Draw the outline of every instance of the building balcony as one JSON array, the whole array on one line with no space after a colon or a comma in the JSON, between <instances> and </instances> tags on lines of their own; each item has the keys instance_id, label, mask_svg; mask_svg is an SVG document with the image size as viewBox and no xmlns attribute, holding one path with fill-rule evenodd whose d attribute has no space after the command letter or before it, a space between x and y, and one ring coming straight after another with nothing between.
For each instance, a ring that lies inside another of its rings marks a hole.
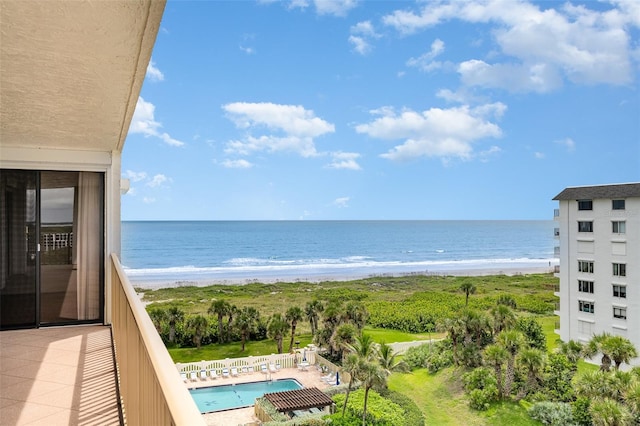
<instances>
[{"instance_id":1,"label":"building balcony","mask_svg":"<svg viewBox=\"0 0 640 426\"><path fill-rule=\"evenodd\" d=\"M560 316L560 302L556 302L554 308L554 315Z\"/></svg>"},{"instance_id":2,"label":"building balcony","mask_svg":"<svg viewBox=\"0 0 640 426\"><path fill-rule=\"evenodd\" d=\"M554 247L554 258L560 258L560 248L561 247L558 246Z\"/></svg>"},{"instance_id":3,"label":"building balcony","mask_svg":"<svg viewBox=\"0 0 640 426\"><path fill-rule=\"evenodd\" d=\"M554 209L554 220L558 220L560 216L560 209Z\"/></svg>"},{"instance_id":4,"label":"building balcony","mask_svg":"<svg viewBox=\"0 0 640 426\"><path fill-rule=\"evenodd\" d=\"M554 236L555 238L559 238L560 234L560 229L558 228L554 228Z\"/></svg>"},{"instance_id":5,"label":"building balcony","mask_svg":"<svg viewBox=\"0 0 640 426\"><path fill-rule=\"evenodd\" d=\"M554 294L556 297L560 297L560 284L555 284L554 287Z\"/></svg>"},{"instance_id":6,"label":"building balcony","mask_svg":"<svg viewBox=\"0 0 640 426\"><path fill-rule=\"evenodd\" d=\"M112 271L110 284L112 305L112 325L75 326L5 331L0 333L0 424L15 425L56 424L75 425L93 424L108 425L205 425L204 420L179 375L175 366L116 257L112 255L111 262Z\"/></svg>"}]
</instances>

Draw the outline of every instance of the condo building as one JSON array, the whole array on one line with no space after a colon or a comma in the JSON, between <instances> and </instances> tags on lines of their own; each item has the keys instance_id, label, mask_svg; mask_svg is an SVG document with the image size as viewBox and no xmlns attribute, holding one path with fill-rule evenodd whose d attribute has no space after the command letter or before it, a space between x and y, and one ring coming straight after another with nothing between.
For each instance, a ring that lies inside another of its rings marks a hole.
<instances>
[{"instance_id":1,"label":"condo building","mask_svg":"<svg viewBox=\"0 0 640 426\"><path fill-rule=\"evenodd\" d=\"M554 219L559 225L554 232L559 244L555 251L560 260L556 275L561 281L556 293L559 298L555 313L559 316L559 334L562 341L574 340L584 343L594 335L605 332L627 338L638 348L640 347L640 183L618 184L575 187L568 187L552 199L559 202L559 207L554 213Z\"/></svg>"}]
</instances>

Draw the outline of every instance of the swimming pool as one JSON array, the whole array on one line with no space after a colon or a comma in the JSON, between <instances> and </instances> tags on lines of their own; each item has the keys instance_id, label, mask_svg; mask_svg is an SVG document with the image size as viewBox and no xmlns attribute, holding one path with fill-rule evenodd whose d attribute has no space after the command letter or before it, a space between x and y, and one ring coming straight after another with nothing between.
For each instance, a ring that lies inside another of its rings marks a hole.
<instances>
[{"instance_id":1,"label":"swimming pool","mask_svg":"<svg viewBox=\"0 0 640 426\"><path fill-rule=\"evenodd\" d=\"M244 383L194 389L189 390L197 406L201 413L206 413L253 406L256 398L262 397L266 393L277 392L291 390L302 389L303 387L299 382L294 379L282 379L278 380Z\"/></svg>"}]
</instances>

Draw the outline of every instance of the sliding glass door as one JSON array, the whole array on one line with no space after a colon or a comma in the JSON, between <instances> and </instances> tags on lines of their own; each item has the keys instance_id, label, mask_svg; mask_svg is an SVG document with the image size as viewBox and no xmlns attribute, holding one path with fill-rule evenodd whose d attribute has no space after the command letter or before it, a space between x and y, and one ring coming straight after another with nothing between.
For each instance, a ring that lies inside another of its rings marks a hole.
<instances>
[{"instance_id":1,"label":"sliding glass door","mask_svg":"<svg viewBox=\"0 0 640 426\"><path fill-rule=\"evenodd\" d=\"M0 328L13 328L46 325L59 325L102 321L104 300L103 241L104 181L103 174L88 172L12 171L2 170L0 209L2 213L2 283L0 290L0 300L3 309L0 319Z\"/></svg>"}]
</instances>

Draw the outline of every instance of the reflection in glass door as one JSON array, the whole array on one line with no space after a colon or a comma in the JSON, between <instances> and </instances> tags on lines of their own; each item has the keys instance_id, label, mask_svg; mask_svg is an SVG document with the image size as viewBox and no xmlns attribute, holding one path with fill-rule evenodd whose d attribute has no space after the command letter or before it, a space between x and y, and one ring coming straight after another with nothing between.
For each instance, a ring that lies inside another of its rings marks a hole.
<instances>
[{"instance_id":1,"label":"reflection in glass door","mask_svg":"<svg viewBox=\"0 0 640 426\"><path fill-rule=\"evenodd\" d=\"M82 321L94 321L102 318L102 219L103 179L101 174L85 172L41 172L40 234L40 324L61 324Z\"/></svg>"},{"instance_id":2,"label":"reflection in glass door","mask_svg":"<svg viewBox=\"0 0 640 426\"><path fill-rule=\"evenodd\" d=\"M37 202L36 198L37 190L37 172L24 171L2 170L0 174L0 290L0 329L10 328L33 327L37 325L37 237Z\"/></svg>"},{"instance_id":3,"label":"reflection in glass door","mask_svg":"<svg viewBox=\"0 0 640 426\"><path fill-rule=\"evenodd\" d=\"M0 240L0 329L19 328L92 322L100 322L103 318L104 294L103 288L104 178L103 173L81 172L47 172L0 170L0 210L2 217L0 224L1 235Z\"/></svg>"}]
</instances>

